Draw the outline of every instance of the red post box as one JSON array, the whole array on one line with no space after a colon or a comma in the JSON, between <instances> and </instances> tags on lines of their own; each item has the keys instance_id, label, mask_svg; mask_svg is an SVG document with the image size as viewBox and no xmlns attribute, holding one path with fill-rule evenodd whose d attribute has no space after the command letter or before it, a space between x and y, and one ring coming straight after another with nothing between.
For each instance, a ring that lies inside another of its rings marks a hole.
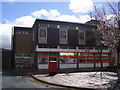
<instances>
[{"instance_id":1,"label":"red post box","mask_svg":"<svg viewBox=\"0 0 120 90\"><path fill-rule=\"evenodd\" d=\"M57 74L57 62L55 61L49 61L49 76L53 76Z\"/></svg>"}]
</instances>

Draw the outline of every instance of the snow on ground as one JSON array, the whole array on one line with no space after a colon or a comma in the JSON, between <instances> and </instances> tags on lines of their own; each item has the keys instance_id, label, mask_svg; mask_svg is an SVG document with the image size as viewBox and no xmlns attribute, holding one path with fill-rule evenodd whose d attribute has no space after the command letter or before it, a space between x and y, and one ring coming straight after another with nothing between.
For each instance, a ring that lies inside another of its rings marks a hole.
<instances>
[{"instance_id":1,"label":"snow on ground","mask_svg":"<svg viewBox=\"0 0 120 90\"><path fill-rule=\"evenodd\" d=\"M102 72L102 79L100 75L101 75L101 72L96 72L98 73L94 72L81 72L79 73L74 73L62 74L58 74L54 76L48 76L48 74L40 75L42 74L38 75L32 75L35 77L41 80L46 81L52 83L64 85L71 86L79 87L88 88L106 88L110 87L112 81L112 84L116 79L117 81L117 74L112 72Z\"/></svg>"}]
</instances>

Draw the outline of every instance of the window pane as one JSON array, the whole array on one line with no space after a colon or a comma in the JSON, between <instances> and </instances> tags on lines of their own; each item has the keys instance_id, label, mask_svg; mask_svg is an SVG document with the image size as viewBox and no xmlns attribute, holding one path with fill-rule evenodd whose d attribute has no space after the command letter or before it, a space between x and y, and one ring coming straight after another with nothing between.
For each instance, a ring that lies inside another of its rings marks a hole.
<instances>
[{"instance_id":1,"label":"window pane","mask_svg":"<svg viewBox=\"0 0 120 90\"><path fill-rule=\"evenodd\" d=\"M79 39L84 39L84 32L79 32Z\"/></svg>"},{"instance_id":2,"label":"window pane","mask_svg":"<svg viewBox=\"0 0 120 90\"><path fill-rule=\"evenodd\" d=\"M48 58L46 57L39 57L39 63L42 63L40 64L44 63L48 63Z\"/></svg>"},{"instance_id":3,"label":"window pane","mask_svg":"<svg viewBox=\"0 0 120 90\"><path fill-rule=\"evenodd\" d=\"M60 38L67 38L67 34L66 31L60 31Z\"/></svg>"},{"instance_id":4,"label":"window pane","mask_svg":"<svg viewBox=\"0 0 120 90\"><path fill-rule=\"evenodd\" d=\"M42 37L46 37L46 30L40 30L39 32L39 36Z\"/></svg>"},{"instance_id":5,"label":"window pane","mask_svg":"<svg viewBox=\"0 0 120 90\"><path fill-rule=\"evenodd\" d=\"M24 63L30 63L30 59L29 58L25 58L27 59L24 59Z\"/></svg>"}]
</instances>

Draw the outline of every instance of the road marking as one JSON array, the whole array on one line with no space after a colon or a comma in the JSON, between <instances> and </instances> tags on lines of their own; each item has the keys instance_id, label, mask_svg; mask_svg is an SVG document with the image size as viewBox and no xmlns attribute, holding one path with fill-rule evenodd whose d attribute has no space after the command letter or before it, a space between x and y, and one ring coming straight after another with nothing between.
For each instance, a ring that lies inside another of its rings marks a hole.
<instances>
[{"instance_id":1,"label":"road marking","mask_svg":"<svg viewBox=\"0 0 120 90\"><path fill-rule=\"evenodd\" d=\"M53 85L48 84L35 80L33 77L29 76L29 79L34 82L40 84L47 86L52 86L58 88L65 88L66 90L66 87L62 87Z\"/></svg>"}]
</instances>

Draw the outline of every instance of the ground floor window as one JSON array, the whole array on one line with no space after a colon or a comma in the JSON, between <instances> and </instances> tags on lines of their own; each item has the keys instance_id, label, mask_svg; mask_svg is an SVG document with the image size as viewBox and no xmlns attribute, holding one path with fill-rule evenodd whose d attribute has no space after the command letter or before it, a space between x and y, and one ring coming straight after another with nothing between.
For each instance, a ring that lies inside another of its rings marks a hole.
<instances>
[{"instance_id":1,"label":"ground floor window","mask_svg":"<svg viewBox=\"0 0 120 90\"><path fill-rule=\"evenodd\" d=\"M47 64L48 62L48 57L38 57L38 63L41 64Z\"/></svg>"},{"instance_id":2,"label":"ground floor window","mask_svg":"<svg viewBox=\"0 0 120 90\"><path fill-rule=\"evenodd\" d=\"M72 57L60 57L60 63L76 63L77 61L77 59Z\"/></svg>"},{"instance_id":3,"label":"ground floor window","mask_svg":"<svg viewBox=\"0 0 120 90\"><path fill-rule=\"evenodd\" d=\"M94 52L77 52L79 53L74 52L70 53L72 52L39 52L37 53L38 63L38 68L41 69L48 69L49 65L49 61L57 61L57 64L59 64L58 67L61 68L77 68L77 64L79 64L79 68L82 67L94 67L94 63L96 63L96 67L100 67L100 53ZM108 66L109 60L108 62L109 54L107 53L102 53L101 56L102 56L101 58L104 66Z\"/></svg>"},{"instance_id":4,"label":"ground floor window","mask_svg":"<svg viewBox=\"0 0 120 90\"><path fill-rule=\"evenodd\" d=\"M67 63L65 64L70 63L76 63L77 62L76 53L69 53L61 52L60 54L59 52L60 59L60 63Z\"/></svg>"},{"instance_id":5,"label":"ground floor window","mask_svg":"<svg viewBox=\"0 0 120 90\"><path fill-rule=\"evenodd\" d=\"M78 54L79 56L78 55L80 63L84 62L88 63L92 63L97 62L95 63L100 63L100 54L98 53L80 53ZM101 58L103 62L104 64L104 62L108 62L108 59L109 55L105 53L101 54L102 57Z\"/></svg>"},{"instance_id":6,"label":"ground floor window","mask_svg":"<svg viewBox=\"0 0 120 90\"><path fill-rule=\"evenodd\" d=\"M23 67L24 60L22 59L24 58L17 58L16 57L15 62L17 68Z\"/></svg>"},{"instance_id":7,"label":"ground floor window","mask_svg":"<svg viewBox=\"0 0 120 90\"><path fill-rule=\"evenodd\" d=\"M58 54L60 53L52 52L38 52L37 55L38 60L38 64L46 64L50 61L57 61L58 57Z\"/></svg>"},{"instance_id":8,"label":"ground floor window","mask_svg":"<svg viewBox=\"0 0 120 90\"><path fill-rule=\"evenodd\" d=\"M16 68L17 68L30 67L31 55L32 54L15 54L15 62Z\"/></svg>"},{"instance_id":9,"label":"ground floor window","mask_svg":"<svg viewBox=\"0 0 120 90\"><path fill-rule=\"evenodd\" d=\"M77 53L68 53L62 52L58 53L54 52L42 52L40 53L39 51L38 56L38 63L42 63L40 64L45 63L47 64L49 61L57 61L59 58L61 64L62 63L76 63L78 59L79 61L79 63L91 63L98 62L99 64L100 60L100 54L98 53L87 53L79 52L77 56ZM101 56L103 57L101 57L103 62L108 62L108 54L103 53Z\"/></svg>"}]
</instances>

